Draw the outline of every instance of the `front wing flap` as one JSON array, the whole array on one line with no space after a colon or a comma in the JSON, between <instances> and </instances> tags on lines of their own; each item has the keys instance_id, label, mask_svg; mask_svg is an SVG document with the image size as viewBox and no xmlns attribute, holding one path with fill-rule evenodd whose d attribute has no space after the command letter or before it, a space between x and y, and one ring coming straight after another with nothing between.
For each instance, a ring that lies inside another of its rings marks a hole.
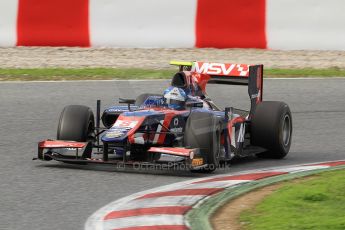
<instances>
[{"instance_id":1,"label":"front wing flap","mask_svg":"<svg viewBox=\"0 0 345 230\"><path fill-rule=\"evenodd\" d=\"M63 151L64 152L70 152L74 153L72 157L77 158L75 159L82 158L86 158L91 157L92 149L92 143L90 142L76 142L72 141L50 140L46 140L38 143L38 159L43 160L51 160L54 158L51 156L61 156ZM63 156L69 158L72 156L67 155L69 156Z\"/></svg>"},{"instance_id":2,"label":"front wing flap","mask_svg":"<svg viewBox=\"0 0 345 230\"><path fill-rule=\"evenodd\" d=\"M197 168L206 167L207 165L206 159L201 155L200 151L201 150L197 148L191 149L179 147L152 147L147 151L151 152L156 153L166 154L185 157L187 162L190 167L197 169Z\"/></svg>"}]
</instances>

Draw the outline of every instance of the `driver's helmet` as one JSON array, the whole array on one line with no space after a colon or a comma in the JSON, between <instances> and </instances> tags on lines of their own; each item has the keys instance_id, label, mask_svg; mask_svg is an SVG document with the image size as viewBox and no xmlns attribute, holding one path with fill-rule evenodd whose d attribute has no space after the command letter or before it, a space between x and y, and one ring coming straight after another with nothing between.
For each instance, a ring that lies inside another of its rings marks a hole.
<instances>
[{"instance_id":1,"label":"driver's helmet","mask_svg":"<svg viewBox=\"0 0 345 230\"><path fill-rule=\"evenodd\" d=\"M174 109L180 110L185 108L185 104L188 97L187 96L186 92L181 88L171 86L165 90L163 95L164 101L164 102L169 108Z\"/></svg>"}]
</instances>

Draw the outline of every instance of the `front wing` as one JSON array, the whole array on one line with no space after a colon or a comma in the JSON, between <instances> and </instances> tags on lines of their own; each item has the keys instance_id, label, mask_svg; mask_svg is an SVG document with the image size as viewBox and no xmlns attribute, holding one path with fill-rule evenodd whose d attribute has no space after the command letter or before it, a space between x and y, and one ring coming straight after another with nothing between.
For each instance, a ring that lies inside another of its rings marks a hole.
<instances>
[{"instance_id":1,"label":"front wing","mask_svg":"<svg viewBox=\"0 0 345 230\"><path fill-rule=\"evenodd\" d=\"M192 170L202 169L208 167L206 157L201 154L200 149L192 149L177 147L152 147L147 151L153 154L158 154L159 157L152 161L135 161L129 160L125 153L121 159L108 157L109 156L102 151L98 152L93 150L95 149L90 142L77 142L71 141L47 140L38 143L38 157L33 159L36 159L47 161L54 160L66 163L75 164L83 164L81 165L92 164L117 165L133 167L153 167L159 165L165 168L177 168L177 166L181 165Z\"/></svg>"}]
</instances>

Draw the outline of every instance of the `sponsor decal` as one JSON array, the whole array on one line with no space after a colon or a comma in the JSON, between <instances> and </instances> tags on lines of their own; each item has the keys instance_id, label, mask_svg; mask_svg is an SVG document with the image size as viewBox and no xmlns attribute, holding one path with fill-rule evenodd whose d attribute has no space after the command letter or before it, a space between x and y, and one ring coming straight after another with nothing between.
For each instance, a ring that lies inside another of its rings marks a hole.
<instances>
[{"instance_id":1,"label":"sponsor decal","mask_svg":"<svg viewBox=\"0 0 345 230\"><path fill-rule=\"evenodd\" d=\"M157 128L156 132L157 132L154 137L153 142L154 144L158 144L157 143L159 139L160 133L162 129L162 125L158 125ZM163 124L164 122L164 120L160 120L160 122L158 123Z\"/></svg>"},{"instance_id":2,"label":"sponsor decal","mask_svg":"<svg viewBox=\"0 0 345 230\"><path fill-rule=\"evenodd\" d=\"M251 100L252 99L259 97L259 94L252 94L251 96Z\"/></svg>"},{"instance_id":3,"label":"sponsor decal","mask_svg":"<svg viewBox=\"0 0 345 230\"><path fill-rule=\"evenodd\" d=\"M171 128L169 128L171 132L176 133L182 133L183 131L183 129L185 122L183 119L184 118L179 117L175 117L171 122L170 127Z\"/></svg>"},{"instance_id":4,"label":"sponsor decal","mask_svg":"<svg viewBox=\"0 0 345 230\"><path fill-rule=\"evenodd\" d=\"M179 122L179 119L178 118L174 118L173 124L175 125L173 126L178 126Z\"/></svg>"},{"instance_id":5,"label":"sponsor decal","mask_svg":"<svg viewBox=\"0 0 345 230\"><path fill-rule=\"evenodd\" d=\"M117 128L121 129L122 128L131 129L136 126L136 124L139 122L136 120L117 120L113 126L113 128Z\"/></svg>"},{"instance_id":6,"label":"sponsor decal","mask_svg":"<svg viewBox=\"0 0 345 230\"><path fill-rule=\"evenodd\" d=\"M170 131L174 133L181 133L183 130L183 128L181 127L177 128L171 128Z\"/></svg>"},{"instance_id":7,"label":"sponsor decal","mask_svg":"<svg viewBox=\"0 0 345 230\"><path fill-rule=\"evenodd\" d=\"M105 136L108 138L115 138L123 136L125 133L121 130L116 130L108 132L107 132Z\"/></svg>"},{"instance_id":8,"label":"sponsor decal","mask_svg":"<svg viewBox=\"0 0 345 230\"><path fill-rule=\"evenodd\" d=\"M238 136L238 138L237 142L244 142L245 129L245 125L243 124L241 124Z\"/></svg>"},{"instance_id":9,"label":"sponsor decal","mask_svg":"<svg viewBox=\"0 0 345 230\"><path fill-rule=\"evenodd\" d=\"M248 76L249 74L249 65L245 64L235 64L215 63L194 62L192 69L193 72L196 72L202 74L216 75L235 76Z\"/></svg>"},{"instance_id":10,"label":"sponsor decal","mask_svg":"<svg viewBox=\"0 0 345 230\"><path fill-rule=\"evenodd\" d=\"M127 108L125 109L118 109L114 108L112 109L108 109L107 112L121 112L129 110Z\"/></svg>"},{"instance_id":11,"label":"sponsor decal","mask_svg":"<svg viewBox=\"0 0 345 230\"><path fill-rule=\"evenodd\" d=\"M203 159L201 158L196 158L192 160L192 166L194 167L203 165Z\"/></svg>"}]
</instances>

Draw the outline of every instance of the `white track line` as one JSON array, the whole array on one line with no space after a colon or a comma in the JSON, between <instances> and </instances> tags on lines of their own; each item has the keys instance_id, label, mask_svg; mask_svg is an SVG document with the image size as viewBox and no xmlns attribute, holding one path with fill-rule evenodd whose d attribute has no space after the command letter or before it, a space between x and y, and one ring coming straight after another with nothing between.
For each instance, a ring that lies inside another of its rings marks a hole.
<instances>
[{"instance_id":1,"label":"white track line","mask_svg":"<svg viewBox=\"0 0 345 230\"><path fill-rule=\"evenodd\" d=\"M206 195L195 195L191 196L173 196L159 197L134 200L129 201L129 202L114 206L110 211L129 210L143 208L161 207L172 206L176 206L176 204L179 204L179 206L190 206L197 202L197 201L202 199L206 197Z\"/></svg>"},{"instance_id":2,"label":"white track line","mask_svg":"<svg viewBox=\"0 0 345 230\"><path fill-rule=\"evenodd\" d=\"M183 215L164 215L160 214L158 215L150 215L138 216L121 218L104 221L103 225L104 229L114 229L114 225L117 228L123 228L144 226L175 225L184 225Z\"/></svg>"},{"instance_id":3,"label":"white track line","mask_svg":"<svg viewBox=\"0 0 345 230\"><path fill-rule=\"evenodd\" d=\"M184 189L194 189L211 188L225 188L236 185L248 182L251 180L229 180L227 181L218 181L208 182L196 184L190 184L185 186ZM206 181L207 176L206 178L204 178Z\"/></svg>"}]
</instances>

